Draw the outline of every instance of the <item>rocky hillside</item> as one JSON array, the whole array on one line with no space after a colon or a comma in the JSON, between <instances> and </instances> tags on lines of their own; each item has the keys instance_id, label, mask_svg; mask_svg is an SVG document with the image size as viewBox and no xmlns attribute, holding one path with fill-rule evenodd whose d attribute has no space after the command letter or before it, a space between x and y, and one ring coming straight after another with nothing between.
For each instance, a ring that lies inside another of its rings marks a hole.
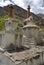
<instances>
[{"instance_id":1,"label":"rocky hillside","mask_svg":"<svg viewBox=\"0 0 44 65\"><path fill-rule=\"evenodd\" d=\"M44 14L36 14L39 16L43 19L44 19Z\"/></svg>"},{"instance_id":2,"label":"rocky hillside","mask_svg":"<svg viewBox=\"0 0 44 65\"><path fill-rule=\"evenodd\" d=\"M41 22L44 27L44 14L37 14L38 17L41 17Z\"/></svg>"},{"instance_id":3,"label":"rocky hillside","mask_svg":"<svg viewBox=\"0 0 44 65\"><path fill-rule=\"evenodd\" d=\"M23 19L27 18L27 11L20 7L16 5L13 5L14 10L13 11L14 14L20 18L22 19L20 20L25 20ZM39 25L40 21L43 25L44 21L41 16L36 15L33 13L30 14L33 16L34 22L38 25ZM0 9L0 16L7 15L9 11L9 5L2 8L1 6Z\"/></svg>"},{"instance_id":4,"label":"rocky hillside","mask_svg":"<svg viewBox=\"0 0 44 65\"><path fill-rule=\"evenodd\" d=\"M13 5L13 9L14 7L13 12L13 13L23 19L23 18L27 18L26 17L25 13L26 15L26 10L25 10L20 7L16 5ZM0 16L8 14L9 10L9 4L8 6L2 7L0 7Z\"/></svg>"}]
</instances>

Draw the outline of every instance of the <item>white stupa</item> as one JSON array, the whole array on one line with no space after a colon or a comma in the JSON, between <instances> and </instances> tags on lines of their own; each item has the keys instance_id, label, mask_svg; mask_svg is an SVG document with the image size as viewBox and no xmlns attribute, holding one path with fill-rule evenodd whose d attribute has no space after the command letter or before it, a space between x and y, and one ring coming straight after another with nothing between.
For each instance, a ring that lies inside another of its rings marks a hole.
<instances>
[{"instance_id":1,"label":"white stupa","mask_svg":"<svg viewBox=\"0 0 44 65\"><path fill-rule=\"evenodd\" d=\"M36 42L35 38L36 39L40 36L38 35L39 33L39 27L35 24L32 16L30 12L30 6L28 6L28 18L24 20L24 24L25 24L23 28L24 30L24 32L25 44L33 43L31 42L35 43ZM28 42L25 41L28 40Z\"/></svg>"}]
</instances>

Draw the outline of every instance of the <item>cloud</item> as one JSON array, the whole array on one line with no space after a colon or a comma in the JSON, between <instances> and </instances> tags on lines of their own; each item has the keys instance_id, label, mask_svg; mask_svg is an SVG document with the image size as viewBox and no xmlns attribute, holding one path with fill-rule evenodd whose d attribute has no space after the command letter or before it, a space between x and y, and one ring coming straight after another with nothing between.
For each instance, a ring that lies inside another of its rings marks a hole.
<instances>
[{"instance_id":1,"label":"cloud","mask_svg":"<svg viewBox=\"0 0 44 65\"><path fill-rule=\"evenodd\" d=\"M27 9L28 3L31 7L31 12L38 13L36 14L41 13L43 13L44 15L44 0L0 0L0 6L5 6L12 3L13 4L14 3L25 9ZM4 1L6 2L3 2Z\"/></svg>"},{"instance_id":2,"label":"cloud","mask_svg":"<svg viewBox=\"0 0 44 65\"><path fill-rule=\"evenodd\" d=\"M10 4L14 4L8 0L4 1L6 2L2 1L0 1L0 6L3 6L1 7L6 6Z\"/></svg>"},{"instance_id":3,"label":"cloud","mask_svg":"<svg viewBox=\"0 0 44 65\"><path fill-rule=\"evenodd\" d=\"M23 0L14 0L15 4L20 5L18 6L24 7L24 3Z\"/></svg>"},{"instance_id":4,"label":"cloud","mask_svg":"<svg viewBox=\"0 0 44 65\"><path fill-rule=\"evenodd\" d=\"M23 8L25 8L24 5L24 4L23 0L0 0L0 6L5 6L12 3L12 4L16 4Z\"/></svg>"},{"instance_id":5,"label":"cloud","mask_svg":"<svg viewBox=\"0 0 44 65\"><path fill-rule=\"evenodd\" d=\"M38 13L42 13L43 15L44 11L44 0L30 0L29 3L31 7L31 11L38 14Z\"/></svg>"},{"instance_id":6,"label":"cloud","mask_svg":"<svg viewBox=\"0 0 44 65\"><path fill-rule=\"evenodd\" d=\"M44 0L22 0L24 4L24 8L27 9L27 6L30 5L31 6L31 10L30 11L36 14L42 13L43 15L44 13Z\"/></svg>"},{"instance_id":7,"label":"cloud","mask_svg":"<svg viewBox=\"0 0 44 65\"><path fill-rule=\"evenodd\" d=\"M31 10L30 11L36 14L42 13L43 15L44 13L44 0L23 0L24 5L25 9L26 9L29 4L31 6Z\"/></svg>"}]
</instances>

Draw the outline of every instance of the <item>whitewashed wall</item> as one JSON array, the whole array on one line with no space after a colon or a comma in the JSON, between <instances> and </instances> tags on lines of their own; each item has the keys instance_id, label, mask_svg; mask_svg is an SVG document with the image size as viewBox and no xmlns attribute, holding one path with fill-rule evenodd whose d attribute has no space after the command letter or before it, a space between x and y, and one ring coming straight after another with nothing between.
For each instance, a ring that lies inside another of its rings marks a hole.
<instances>
[{"instance_id":1,"label":"whitewashed wall","mask_svg":"<svg viewBox=\"0 0 44 65\"><path fill-rule=\"evenodd\" d=\"M10 33L5 33L3 36L2 43L2 47L4 47L10 44L11 43L15 44L14 43L14 34Z\"/></svg>"},{"instance_id":2,"label":"whitewashed wall","mask_svg":"<svg viewBox=\"0 0 44 65\"><path fill-rule=\"evenodd\" d=\"M5 33L5 31L0 31L0 46L1 46L3 41L3 37Z\"/></svg>"},{"instance_id":3,"label":"whitewashed wall","mask_svg":"<svg viewBox=\"0 0 44 65\"><path fill-rule=\"evenodd\" d=\"M32 43L36 44L36 40L37 42L40 38L39 37L39 32L38 28L24 28L23 35L23 43L24 45L28 45L29 47L30 43Z\"/></svg>"}]
</instances>

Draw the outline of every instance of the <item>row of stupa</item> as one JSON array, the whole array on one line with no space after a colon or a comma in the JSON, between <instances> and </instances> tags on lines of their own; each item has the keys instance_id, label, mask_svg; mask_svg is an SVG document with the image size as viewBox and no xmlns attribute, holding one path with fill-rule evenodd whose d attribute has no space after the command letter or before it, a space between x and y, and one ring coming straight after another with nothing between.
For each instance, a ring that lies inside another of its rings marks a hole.
<instances>
[{"instance_id":1,"label":"row of stupa","mask_svg":"<svg viewBox=\"0 0 44 65\"><path fill-rule=\"evenodd\" d=\"M31 15L30 10L30 6L28 6L27 16L27 20L26 18L23 23L23 27L20 26L20 24L13 19L13 7L14 6L10 5L9 10L9 15L8 19L5 20L5 29L3 35L2 33L2 38L1 47L5 48L9 46L10 45L14 45L16 49L17 46L19 48L26 45L30 45L30 42L31 44L34 40L34 44L35 43L40 41L37 39L41 38L38 36L39 30L38 32L39 28L36 24L35 26L35 23L33 21L33 17ZM18 29L18 27L19 25L20 27L20 29ZM21 23L22 23L22 22L21 21Z\"/></svg>"}]
</instances>

